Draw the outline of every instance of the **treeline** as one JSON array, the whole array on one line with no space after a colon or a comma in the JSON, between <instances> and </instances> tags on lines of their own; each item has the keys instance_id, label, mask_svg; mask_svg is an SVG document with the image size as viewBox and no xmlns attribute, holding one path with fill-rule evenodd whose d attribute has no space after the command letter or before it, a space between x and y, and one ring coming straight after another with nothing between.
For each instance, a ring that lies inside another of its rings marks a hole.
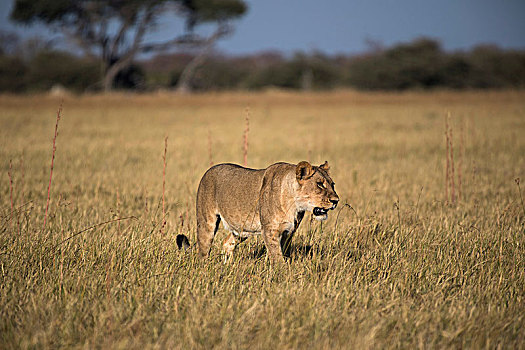
<instances>
[{"instance_id":1,"label":"treeline","mask_svg":"<svg viewBox=\"0 0 525 350\"><path fill-rule=\"evenodd\" d=\"M90 90L96 90L100 76L99 65L95 62L77 57L68 53L59 51L45 50L26 60L21 57L4 55L0 55L0 91L21 93L19 92L31 92L46 91L56 86L60 86L76 92L82 92Z\"/></svg>"},{"instance_id":2,"label":"treeline","mask_svg":"<svg viewBox=\"0 0 525 350\"><path fill-rule=\"evenodd\" d=\"M479 46L467 52L456 52L450 53L444 52L438 42L430 39L421 39L410 43L398 45L391 48L351 59L347 67L347 83L360 89L381 90L426 89L439 87L456 89L521 88L525 87L525 50L503 50L493 46Z\"/></svg>"},{"instance_id":3,"label":"treeline","mask_svg":"<svg viewBox=\"0 0 525 350\"><path fill-rule=\"evenodd\" d=\"M244 56L227 56L215 53L210 55L192 70L187 83L189 89L196 91L235 90L254 90L269 87L310 90L321 90L348 87L367 90L393 90L442 88L461 89L525 88L525 50L505 50L492 46L480 46L464 52L445 52L437 41L429 39L419 39L412 42L384 49L379 48L362 55L326 55L320 52L308 53L298 53L290 57L277 52L267 52ZM0 91L21 92L46 91L57 85L79 92L101 90L102 65L95 61L45 47L35 51L31 55L21 54L15 50L0 50ZM162 89L175 89L179 84L184 71L195 58L191 53L161 55L138 62L119 74L115 84L117 89L133 89L143 91Z\"/></svg>"}]
</instances>

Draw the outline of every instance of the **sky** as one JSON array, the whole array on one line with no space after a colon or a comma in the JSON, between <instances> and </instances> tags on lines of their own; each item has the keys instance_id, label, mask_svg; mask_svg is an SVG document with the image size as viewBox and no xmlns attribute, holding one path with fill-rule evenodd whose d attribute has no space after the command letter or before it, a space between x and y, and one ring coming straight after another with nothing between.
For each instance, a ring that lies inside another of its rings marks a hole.
<instances>
[{"instance_id":1,"label":"sky","mask_svg":"<svg viewBox=\"0 0 525 350\"><path fill-rule=\"evenodd\" d=\"M443 0L437 1L419 0L247 0L249 11L245 16L235 22L235 33L217 44L218 50L231 55L247 54L269 50L278 50L284 53L320 51L329 54L356 54L367 50L371 41L387 47L403 42L407 42L423 36L439 40L444 48L449 51L466 50L481 44L494 44L503 48L525 49L525 0ZM14 31L22 37L40 35L46 38L57 36L40 25L30 27L12 24L8 19L14 0L0 0L0 30ZM162 41L168 39L175 33L181 33L182 25L175 17L170 16L161 19L156 32L151 34L150 39Z\"/></svg>"}]
</instances>

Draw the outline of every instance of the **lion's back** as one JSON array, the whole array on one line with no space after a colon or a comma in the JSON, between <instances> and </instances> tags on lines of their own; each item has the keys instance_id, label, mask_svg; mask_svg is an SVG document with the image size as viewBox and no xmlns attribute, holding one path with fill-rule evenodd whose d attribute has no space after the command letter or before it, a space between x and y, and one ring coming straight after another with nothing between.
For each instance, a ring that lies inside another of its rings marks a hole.
<instances>
[{"instance_id":1,"label":"lion's back","mask_svg":"<svg viewBox=\"0 0 525 350\"><path fill-rule=\"evenodd\" d=\"M258 216L258 209L261 190L265 176L271 175L289 170L291 164L283 163L277 163L272 165L265 169L252 169L229 163L223 163L211 167L203 176L200 182L197 194L197 211L204 209L215 211L232 226L237 226L236 222L245 221L247 217Z\"/></svg>"},{"instance_id":2,"label":"lion's back","mask_svg":"<svg viewBox=\"0 0 525 350\"><path fill-rule=\"evenodd\" d=\"M256 204L262 181L264 174L264 170L244 168L238 165L227 163L214 165L204 174L200 182L197 194L197 207L202 206L212 206L223 214L227 213L243 215L247 208L254 209L252 207Z\"/></svg>"}]
</instances>

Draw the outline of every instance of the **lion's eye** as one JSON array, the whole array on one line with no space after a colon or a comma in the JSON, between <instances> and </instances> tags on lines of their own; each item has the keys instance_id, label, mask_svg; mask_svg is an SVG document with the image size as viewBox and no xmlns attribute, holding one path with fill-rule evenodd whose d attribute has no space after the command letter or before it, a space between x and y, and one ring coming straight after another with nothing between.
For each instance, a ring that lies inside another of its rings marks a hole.
<instances>
[{"instance_id":1,"label":"lion's eye","mask_svg":"<svg viewBox=\"0 0 525 350\"><path fill-rule=\"evenodd\" d=\"M325 189L326 188L323 182L317 182L317 186L322 189Z\"/></svg>"}]
</instances>

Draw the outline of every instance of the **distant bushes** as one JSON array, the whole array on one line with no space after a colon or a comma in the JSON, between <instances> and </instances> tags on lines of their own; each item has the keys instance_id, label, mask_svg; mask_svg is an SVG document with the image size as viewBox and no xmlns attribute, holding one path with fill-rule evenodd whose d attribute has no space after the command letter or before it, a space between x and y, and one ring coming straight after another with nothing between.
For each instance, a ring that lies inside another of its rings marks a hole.
<instances>
[{"instance_id":1,"label":"distant bushes","mask_svg":"<svg viewBox=\"0 0 525 350\"><path fill-rule=\"evenodd\" d=\"M218 90L225 90L238 89L243 80L249 72L248 67L237 66L228 60L224 59L211 59L206 61L206 63L197 69L190 83L192 89L197 91ZM169 87L172 88L176 87L185 66L181 66L170 72L170 78Z\"/></svg>"},{"instance_id":2,"label":"distant bushes","mask_svg":"<svg viewBox=\"0 0 525 350\"><path fill-rule=\"evenodd\" d=\"M26 92L48 90L56 85L60 85L68 89L81 92L94 88L99 80L99 66L92 62L72 55L68 53L57 51L46 51L38 52L34 57L26 61L18 57L0 56L0 91L21 92Z\"/></svg>"},{"instance_id":3,"label":"distant bushes","mask_svg":"<svg viewBox=\"0 0 525 350\"><path fill-rule=\"evenodd\" d=\"M54 51L44 51L36 55L28 64L27 83L26 90L49 90L55 85L61 85L68 89L76 91L84 91L89 89L93 89L99 80L99 66L92 62L76 57L64 52Z\"/></svg>"},{"instance_id":4,"label":"distant bushes","mask_svg":"<svg viewBox=\"0 0 525 350\"><path fill-rule=\"evenodd\" d=\"M359 88L364 89L399 90L410 88L428 88L438 86L443 83L442 79L444 63L444 56L436 42L429 40L420 40L420 41L405 45L399 45L391 49L385 51L355 59L349 62L348 75L348 83Z\"/></svg>"},{"instance_id":5,"label":"distant bushes","mask_svg":"<svg viewBox=\"0 0 525 350\"><path fill-rule=\"evenodd\" d=\"M260 53L262 54L239 57L231 57L216 55L208 58L203 65L197 68L190 84L193 90L200 91L233 89L238 90L256 90L267 87L274 87L294 89L312 89L316 90L333 88L342 84L341 69L329 58L320 54L309 55L297 54L290 58L286 58L278 53L272 52ZM163 87L174 88L177 84L186 65L192 59L185 54L172 55L168 63L167 57L155 58L151 61L142 63L148 80L155 83L157 87ZM162 84L162 70L169 71L170 78L167 84Z\"/></svg>"},{"instance_id":6,"label":"distant bushes","mask_svg":"<svg viewBox=\"0 0 525 350\"><path fill-rule=\"evenodd\" d=\"M468 52L454 53L446 53L442 51L439 44L435 41L427 39L422 39L411 43L399 45L383 51L351 60L348 69L348 84L361 89L386 90L399 90L417 88L425 89L438 87L453 88L525 88L525 51L506 51L490 46L478 47Z\"/></svg>"},{"instance_id":7,"label":"distant bushes","mask_svg":"<svg viewBox=\"0 0 525 350\"><path fill-rule=\"evenodd\" d=\"M309 54L297 54L289 58L275 53L246 56L245 58L217 56L209 58L204 65L197 70L191 84L194 90L246 89L254 90L270 86L282 88L313 90L318 90L342 87L351 87L366 90L396 90L446 88L455 89L525 88L525 51L503 50L493 46L481 46L465 52L444 52L437 41L429 39L419 39L412 42L358 56L329 56L319 53ZM177 69L170 71L172 78L169 86L175 85L185 65L180 65ZM173 62L179 61L179 55L172 55ZM146 75L150 74L147 61L145 67ZM181 60L188 63L189 59L186 54Z\"/></svg>"},{"instance_id":8,"label":"distant bushes","mask_svg":"<svg viewBox=\"0 0 525 350\"><path fill-rule=\"evenodd\" d=\"M15 92L20 92L25 90L26 86L26 78L28 69L22 60L16 57L0 56L0 92L6 91Z\"/></svg>"},{"instance_id":9,"label":"distant bushes","mask_svg":"<svg viewBox=\"0 0 525 350\"><path fill-rule=\"evenodd\" d=\"M251 74L247 78L244 82L244 87L250 89L256 89L271 86L286 88L309 90L313 89L315 90L332 88L340 84L337 66L332 63L330 59L320 54L316 54L309 56L302 54L297 54L292 59L270 65Z\"/></svg>"},{"instance_id":10,"label":"distant bushes","mask_svg":"<svg viewBox=\"0 0 525 350\"><path fill-rule=\"evenodd\" d=\"M0 91L21 92L49 91L53 86L60 86L75 92L93 91L100 90L101 72L101 66L95 61L75 56L67 52L52 50L43 50L26 60L16 56L0 55ZM115 88L126 89L138 89L144 87L144 73L141 67L133 65L118 74L115 80Z\"/></svg>"},{"instance_id":11,"label":"distant bushes","mask_svg":"<svg viewBox=\"0 0 525 350\"><path fill-rule=\"evenodd\" d=\"M316 52L310 54L300 53L287 57L278 52L267 52L244 56L231 57L218 54L211 55L195 69L189 80L189 88L196 91L227 90L254 90L270 87L310 90L320 90L344 87L349 87L366 90L394 90L442 88L463 89L525 88L525 51L505 50L492 46L480 46L465 52L445 52L437 41L423 38L410 42L356 56L343 55L331 56ZM101 90L101 66L98 62L47 48L27 58L0 49L0 91L24 92L48 90L57 84L77 92ZM187 53L157 56L137 63L120 73L115 80L115 88L140 90L171 89L176 87L185 68L194 56Z\"/></svg>"}]
</instances>

